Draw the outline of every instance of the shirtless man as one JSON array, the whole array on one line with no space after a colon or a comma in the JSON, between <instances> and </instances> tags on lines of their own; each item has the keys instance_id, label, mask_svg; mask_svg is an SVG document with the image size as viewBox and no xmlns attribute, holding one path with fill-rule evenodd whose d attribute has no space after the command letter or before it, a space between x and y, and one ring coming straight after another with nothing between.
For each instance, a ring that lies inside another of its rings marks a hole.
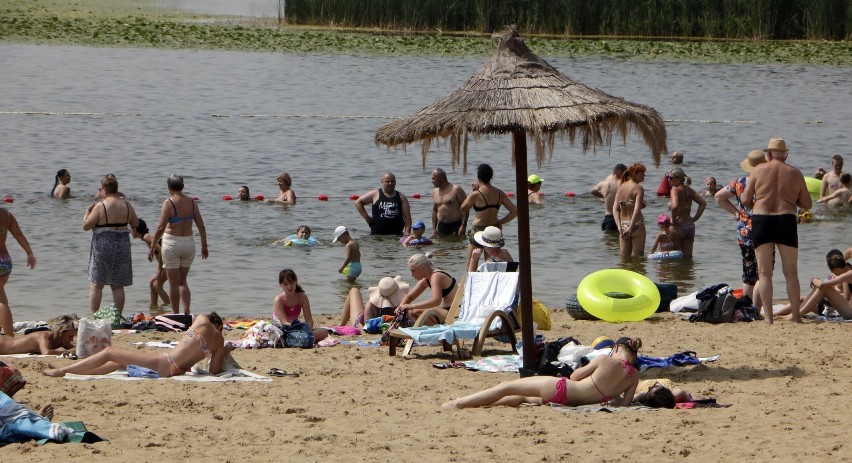
<instances>
[{"instance_id":1,"label":"shirtless man","mask_svg":"<svg viewBox=\"0 0 852 463\"><path fill-rule=\"evenodd\" d=\"M839 154L837 154L832 157L832 170L828 172L823 176L820 191L820 199L832 194L843 186L839 177L843 174L843 157Z\"/></svg>"},{"instance_id":2,"label":"shirtless man","mask_svg":"<svg viewBox=\"0 0 852 463\"><path fill-rule=\"evenodd\" d=\"M618 229L613 213L613 207L615 200L616 192L621 182L622 177L627 168L624 164L619 163L614 168L612 173L590 190L590 193L594 196L604 200L606 213L601 226L602 231L617 231Z\"/></svg>"},{"instance_id":3,"label":"shirtless man","mask_svg":"<svg viewBox=\"0 0 852 463\"><path fill-rule=\"evenodd\" d=\"M396 182L394 173L387 172L383 176L381 181L382 187L368 192L363 195L356 201L355 206L359 213L370 227L372 235L409 235L411 231L411 220L409 204L406 196L395 190ZM367 204L372 204L372 216L364 209Z\"/></svg>"},{"instance_id":4,"label":"shirtless man","mask_svg":"<svg viewBox=\"0 0 852 463\"><path fill-rule=\"evenodd\" d=\"M772 308L773 294L772 278L774 267L774 252L777 245L781 258L788 296L791 306L791 321L802 322L799 312L800 304L800 288L797 265L798 251L797 218L797 207L808 210L813 206L802 173L797 169L786 164L788 153L785 140L778 138L771 138L765 151L768 162L757 166L753 170L742 195L743 206L752 208L752 235L757 259L760 284L758 288L763 308L764 320L772 325Z\"/></svg>"},{"instance_id":5,"label":"shirtless man","mask_svg":"<svg viewBox=\"0 0 852 463\"><path fill-rule=\"evenodd\" d=\"M464 230L462 226L462 215L461 205L467 196L462 188L449 182L445 170L437 168L431 173L431 181L434 186L433 195L432 224L432 237L464 236Z\"/></svg>"}]
</instances>

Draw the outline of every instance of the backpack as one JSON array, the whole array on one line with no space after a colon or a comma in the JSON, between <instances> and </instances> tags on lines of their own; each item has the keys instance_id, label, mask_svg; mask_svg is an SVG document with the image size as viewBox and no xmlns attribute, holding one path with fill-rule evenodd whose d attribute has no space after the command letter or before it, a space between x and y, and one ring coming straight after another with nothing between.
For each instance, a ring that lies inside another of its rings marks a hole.
<instances>
[{"instance_id":1,"label":"backpack","mask_svg":"<svg viewBox=\"0 0 852 463\"><path fill-rule=\"evenodd\" d=\"M734 315L738 300L732 293L729 286L725 283L722 283L706 288L695 296L699 303L698 311L689 317L690 322L725 323L734 321Z\"/></svg>"},{"instance_id":2,"label":"backpack","mask_svg":"<svg viewBox=\"0 0 852 463\"><path fill-rule=\"evenodd\" d=\"M537 351L535 356L538 360L534 371L521 371L521 376L544 376L569 377L574 370L571 366L558 360L558 356L561 349L569 343L580 344L575 338L569 336L550 342L544 342L536 345Z\"/></svg>"}]
</instances>

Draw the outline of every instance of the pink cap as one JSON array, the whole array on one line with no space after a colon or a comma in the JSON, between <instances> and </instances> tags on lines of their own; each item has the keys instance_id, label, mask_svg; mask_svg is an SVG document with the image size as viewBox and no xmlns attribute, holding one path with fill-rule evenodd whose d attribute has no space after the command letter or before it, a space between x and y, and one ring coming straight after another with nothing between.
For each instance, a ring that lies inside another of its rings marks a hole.
<instances>
[{"instance_id":1,"label":"pink cap","mask_svg":"<svg viewBox=\"0 0 852 463\"><path fill-rule=\"evenodd\" d=\"M667 214L660 214L657 218L657 223L660 224L669 223L672 221L671 220Z\"/></svg>"}]
</instances>

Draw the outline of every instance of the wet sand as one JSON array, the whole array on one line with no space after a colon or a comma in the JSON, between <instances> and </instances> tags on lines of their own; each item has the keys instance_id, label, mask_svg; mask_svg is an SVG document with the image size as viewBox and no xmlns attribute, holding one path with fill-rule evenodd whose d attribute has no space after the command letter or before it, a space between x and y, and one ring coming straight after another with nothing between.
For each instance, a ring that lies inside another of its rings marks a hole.
<instances>
[{"instance_id":1,"label":"wet sand","mask_svg":"<svg viewBox=\"0 0 852 463\"><path fill-rule=\"evenodd\" d=\"M14 398L37 409L49 401L56 408L56 421L80 420L110 443L54 445L16 444L2 448L3 461L322 461L709 461L850 461L852 454L846 433L852 424L847 388L852 378L849 324L808 322L800 326L789 323L690 324L674 314L660 314L645 322L622 324L574 320L562 310L553 310L553 330L544 333L550 339L570 334L587 343L599 335L642 337L644 355L663 356L690 349L702 356L721 354L719 361L693 367L648 370L642 379L665 377L699 397L714 397L731 408L586 414L561 412L545 407L441 410L441 402L517 377L513 374L434 368L431 364L451 359L436 347L416 347L417 359L388 358L387 349L339 346L307 350L288 349L238 350L234 355L244 368L264 375L272 367L300 373L300 377L275 377L271 383L190 383L167 380L86 382L44 377L38 372L47 365L70 362L51 358L8 359L22 370L29 383ZM179 334L149 333L114 336L114 345L129 347L131 342L179 338ZM488 343L485 354L508 353L499 343ZM238 338L243 331L228 332L227 338ZM320 317L320 324L335 322L331 317Z\"/></svg>"}]
</instances>

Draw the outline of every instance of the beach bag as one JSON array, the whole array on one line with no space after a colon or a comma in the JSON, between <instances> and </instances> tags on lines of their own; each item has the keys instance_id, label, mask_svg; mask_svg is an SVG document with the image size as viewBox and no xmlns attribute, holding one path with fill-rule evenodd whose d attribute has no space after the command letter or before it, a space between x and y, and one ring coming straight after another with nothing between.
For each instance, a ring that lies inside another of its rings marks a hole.
<instances>
[{"instance_id":1,"label":"beach bag","mask_svg":"<svg viewBox=\"0 0 852 463\"><path fill-rule=\"evenodd\" d=\"M538 330L546 331L551 329L551 322L549 309L539 300L533 300L532 309L532 313L533 321L536 325ZM514 312L517 318L519 325L521 324L521 308L520 304Z\"/></svg>"},{"instance_id":2,"label":"beach bag","mask_svg":"<svg viewBox=\"0 0 852 463\"><path fill-rule=\"evenodd\" d=\"M280 347L291 348L302 348L304 349L313 348L315 344L315 340L312 328L305 323L295 319L291 324L282 324L278 327L282 330L283 334L279 342Z\"/></svg>"},{"instance_id":3,"label":"beach bag","mask_svg":"<svg viewBox=\"0 0 852 463\"><path fill-rule=\"evenodd\" d=\"M536 367L532 372L521 367L519 370L521 377L532 376L544 376L567 377L574 371L572 366L559 360L559 354L563 347L571 343L576 344L580 343L574 338L569 336L561 338L555 341L547 342L543 342L536 344L536 352L535 357L537 358Z\"/></svg>"},{"instance_id":4,"label":"beach bag","mask_svg":"<svg viewBox=\"0 0 852 463\"><path fill-rule=\"evenodd\" d=\"M79 359L88 357L103 350L107 347L111 346L111 339L112 329L110 320L95 320L84 318L79 320L77 339L76 353Z\"/></svg>"},{"instance_id":5,"label":"beach bag","mask_svg":"<svg viewBox=\"0 0 852 463\"><path fill-rule=\"evenodd\" d=\"M733 295L729 286L725 283L721 283L716 285L706 288L697 294L696 297L699 302L699 307L697 312L689 317L690 322L725 323L734 321L734 315L737 303L737 298Z\"/></svg>"},{"instance_id":6,"label":"beach bag","mask_svg":"<svg viewBox=\"0 0 852 463\"><path fill-rule=\"evenodd\" d=\"M96 320L108 320L111 325L111 329L120 329L122 321L121 310L117 308L114 304L108 306L102 307L92 314L92 318Z\"/></svg>"},{"instance_id":7,"label":"beach bag","mask_svg":"<svg viewBox=\"0 0 852 463\"><path fill-rule=\"evenodd\" d=\"M11 397L19 390L25 386L26 382L19 370L7 363L0 361L0 392L4 393L8 396Z\"/></svg>"}]
</instances>

